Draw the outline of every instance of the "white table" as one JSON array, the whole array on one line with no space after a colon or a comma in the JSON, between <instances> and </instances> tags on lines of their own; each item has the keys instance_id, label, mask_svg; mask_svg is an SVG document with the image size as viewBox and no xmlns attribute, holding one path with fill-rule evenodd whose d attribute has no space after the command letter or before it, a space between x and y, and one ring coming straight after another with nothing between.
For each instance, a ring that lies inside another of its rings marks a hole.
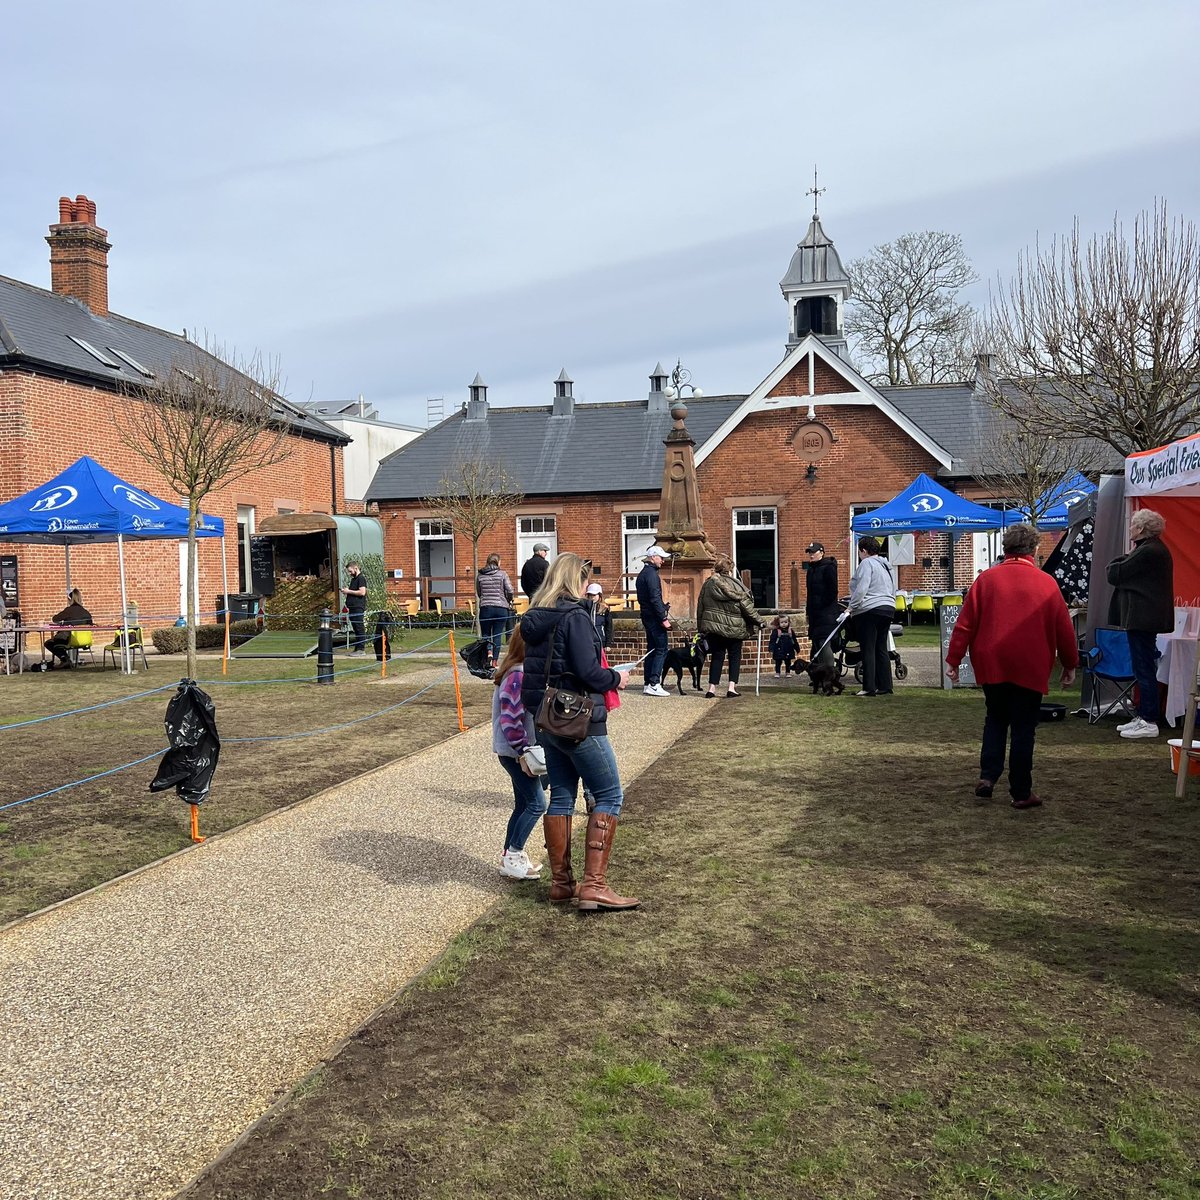
<instances>
[{"instance_id":1,"label":"white table","mask_svg":"<svg viewBox=\"0 0 1200 1200\"><path fill-rule=\"evenodd\" d=\"M1157 635L1156 644L1161 655L1157 668L1157 681L1167 684L1167 697L1164 716L1168 724L1173 727L1179 718L1184 715L1188 698L1195 684L1200 653L1200 640L1196 635L1172 634Z\"/></svg>"}]
</instances>

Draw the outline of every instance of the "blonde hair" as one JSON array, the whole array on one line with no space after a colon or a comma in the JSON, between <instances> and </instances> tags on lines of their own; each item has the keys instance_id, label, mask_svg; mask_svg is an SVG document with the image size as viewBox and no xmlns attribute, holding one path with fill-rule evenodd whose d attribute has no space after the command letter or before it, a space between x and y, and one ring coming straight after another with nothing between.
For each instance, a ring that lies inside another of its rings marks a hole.
<instances>
[{"instance_id":1,"label":"blonde hair","mask_svg":"<svg viewBox=\"0 0 1200 1200\"><path fill-rule=\"evenodd\" d=\"M1141 534L1145 536L1161 536L1165 528L1165 519L1156 511L1149 509L1139 509L1133 515L1130 521L1130 534Z\"/></svg>"},{"instance_id":2,"label":"blonde hair","mask_svg":"<svg viewBox=\"0 0 1200 1200\"><path fill-rule=\"evenodd\" d=\"M507 674L524 663L526 656L526 644L518 623L512 630L506 648L495 668L494 685L499 687Z\"/></svg>"},{"instance_id":3,"label":"blonde hair","mask_svg":"<svg viewBox=\"0 0 1200 1200\"><path fill-rule=\"evenodd\" d=\"M558 556L549 567L542 583L531 600L530 607L555 607L561 599L580 600L591 573L591 564L575 553L563 553Z\"/></svg>"}]
</instances>

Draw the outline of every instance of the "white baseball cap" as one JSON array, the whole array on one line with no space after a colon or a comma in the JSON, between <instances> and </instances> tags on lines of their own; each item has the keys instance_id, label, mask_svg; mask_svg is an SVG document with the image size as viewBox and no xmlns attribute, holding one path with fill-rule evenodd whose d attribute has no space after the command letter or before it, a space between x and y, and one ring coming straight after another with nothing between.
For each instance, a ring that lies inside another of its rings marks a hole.
<instances>
[{"instance_id":1,"label":"white baseball cap","mask_svg":"<svg viewBox=\"0 0 1200 1200\"><path fill-rule=\"evenodd\" d=\"M601 585L593 582L588 585L585 592L590 595L602 595L603 589Z\"/></svg>"}]
</instances>

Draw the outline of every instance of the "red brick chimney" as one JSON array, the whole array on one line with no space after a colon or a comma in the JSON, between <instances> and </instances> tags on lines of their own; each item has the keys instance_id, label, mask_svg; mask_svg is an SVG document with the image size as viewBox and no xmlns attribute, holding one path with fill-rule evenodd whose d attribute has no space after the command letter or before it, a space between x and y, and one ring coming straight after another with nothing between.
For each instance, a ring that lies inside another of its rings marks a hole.
<instances>
[{"instance_id":1,"label":"red brick chimney","mask_svg":"<svg viewBox=\"0 0 1200 1200\"><path fill-rule=\"evenodd\" d=\"M59 199L59 223L51 225L47 241L50 247L51 285L55 293L72 296L87 306L95 315L108 315L107 254L111 247L107 240L107 231L96 226L96 205L82 194L72 200L68 196Z\"/></svg>"}]
</instances>

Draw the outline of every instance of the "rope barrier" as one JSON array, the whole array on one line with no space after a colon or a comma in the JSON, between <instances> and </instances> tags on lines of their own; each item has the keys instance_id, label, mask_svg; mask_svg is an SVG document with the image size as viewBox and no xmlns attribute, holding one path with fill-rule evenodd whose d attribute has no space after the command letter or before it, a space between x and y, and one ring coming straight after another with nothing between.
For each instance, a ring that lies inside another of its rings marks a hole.
<instances>
[{"instance_id":1,"label":"rope barrier","mask_svg":"<svg viewBox=\"0 0 1200 1200\"><path fill-rule=\"evenodd\" d=\"M16 723L0 725L0 732L18 729L66 717L95 711L133 700L142 698L160 693L176 687L175 682L158 688L121 697L82 708L53 714Z\"/></svg>"},{"instance_id":2,"label":"rope barrier","mask_svg":"<svg viewBox=\"0 0 1200 1200\"><path fill-rule=\"evenodd\" d=\"M399 702L374 712L337 724L299 733L248 738L229 738L223 740L223 745L256 743L302 739L344 729L389 713L415 700L441 683L452 671L446 668L438 677L414 693ZM0 805L0 812L26 804L113 775L155 759L166 753L168 748L164 747L147 756L122 765L8 804Z\"/></svg>"}]
</instances>

